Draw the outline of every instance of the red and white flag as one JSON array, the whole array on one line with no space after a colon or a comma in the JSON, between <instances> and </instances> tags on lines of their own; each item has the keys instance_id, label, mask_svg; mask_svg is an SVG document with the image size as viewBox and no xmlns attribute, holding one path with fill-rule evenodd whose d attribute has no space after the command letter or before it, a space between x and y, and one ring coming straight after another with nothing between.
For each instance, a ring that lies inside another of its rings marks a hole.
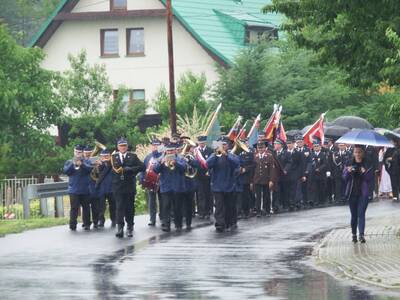
<instances>
[{"instance_id":1,"label":"red and white flag","mask_svg":"<svg viewBox=\"0 0 400 300\"><path fill-rule=\"evenodd\" d=\"M246 121L240 130L238 136L239 139L243 140L247 137L246 128L248 121Z\"/></svg>"},{"instance_id":2,"label":"red and white flag","mask_svg":"<svg viewBox=\"0 0 400 300\"><path fill-rule=\"evenodd\" d=\"M200 164L203 169L208 169L208 166L206 160L202 154L198 147L194 148L194 154L195 158L199 161Z\"/></svg>"},{"instance_id":3,"label":"red and white flag","mask_svg":"<svg viewBox=\"0 0 400 300\"><path fill-rule=\"evenodd\" d=\"M230 130L227 136L229 140L233 141L238 137L240 129L241 122L243 117L239 116L238 117Z\"/></svg>"},{"instance_id":4,"label":"red and white flag","mask_svg":"<svg viewBox=\"0 0 400 300\"><path fill-rule=\"evenodd\" d=\"M318 137L323 145L324 141L324 119L325 113L322 113L320 117L303 135L304 142L307 146L311 148L313 144L313 140Z\"/></svg>"},{"instance_id":5,"label":"red and white flag","mask_svg":"<svg viewBox=\"0 0 400 300\"><path fill-rule=\"evenodd\" d=\"M273 141L276 137L276 132L279 127L281 114L282 108L282 106L275 104L274 106L274 110L264 129L264 133L265 137L268 141Z\"/></svg>"}]
</instances>

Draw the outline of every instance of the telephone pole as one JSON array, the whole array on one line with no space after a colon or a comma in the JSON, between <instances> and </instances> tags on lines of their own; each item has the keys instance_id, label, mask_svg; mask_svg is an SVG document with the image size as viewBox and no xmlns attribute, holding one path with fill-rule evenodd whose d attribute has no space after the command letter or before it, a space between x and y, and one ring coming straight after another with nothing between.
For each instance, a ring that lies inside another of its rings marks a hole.
<instances>
[{"instance_id":1,"label":"telephone pole","mask_svg":"<svg viewBox=\"0 0 400 300\"><path fill-rule=\"evenodd\" d=\"M176 100L175 91L174 68L173 47L172 26L173 16L172 11L172 7L171 0L167 0L166 4L167 12L167 28L168 50L169 72L169 85L170 107L170 122L171 134L175 134L177 132L176 115Z\"/></svg>"}]
</instances>

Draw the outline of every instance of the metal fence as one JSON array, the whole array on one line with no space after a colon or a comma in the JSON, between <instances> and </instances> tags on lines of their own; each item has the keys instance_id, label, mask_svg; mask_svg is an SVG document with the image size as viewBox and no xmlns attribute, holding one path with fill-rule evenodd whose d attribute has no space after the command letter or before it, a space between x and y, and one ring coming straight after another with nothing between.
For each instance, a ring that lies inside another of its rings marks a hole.
<instances>
[{"instance_id":1,"label":"metal fence","mask_svg":"<svg viewBox=\"0 0 400 300\"><path fill-rule=\"evenodd\" d=\"M23 191L28 185L33 184L37 184L39 181L38 177L32 176L31 177L19 178L18 177L2 179L0 181L0 201L2 206L0 212L0 219L16 219L23 218L22 200L23 196ZM44 178L44 182L53 182L53 178L49 177Z\"/></svg>"}]
</instances>

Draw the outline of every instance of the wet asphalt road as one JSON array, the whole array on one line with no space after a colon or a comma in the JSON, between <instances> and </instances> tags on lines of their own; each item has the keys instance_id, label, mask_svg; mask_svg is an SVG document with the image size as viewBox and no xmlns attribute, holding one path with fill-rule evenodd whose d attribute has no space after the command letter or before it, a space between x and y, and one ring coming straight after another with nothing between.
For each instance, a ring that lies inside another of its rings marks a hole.
<instances>
[{"instance_id":1,"label":"wet asphalt road","mask_svg":"<svg viewBox=\"0 0 400 300\"><path fill-rule=\"evenodd\" d=\"M64 226L50 229L44 229L8 236L0 240L0 283L1 299L190 299L400 299L400 294L386 297L386 291L357 288L349 281L340 281L309 266L307 256L320 235L334 228L347 226L349 216L348 208L341 206L303 211L241 221L236 232L217 234L211 226L198 228L188 233L160 234L159 229L147 229L144 218L138 219L135 239L116 240L112 231L69 233ZM400 205L387 202L371 203L366 216L381 217L400 213Z\"/></svg>"}]
</instances>

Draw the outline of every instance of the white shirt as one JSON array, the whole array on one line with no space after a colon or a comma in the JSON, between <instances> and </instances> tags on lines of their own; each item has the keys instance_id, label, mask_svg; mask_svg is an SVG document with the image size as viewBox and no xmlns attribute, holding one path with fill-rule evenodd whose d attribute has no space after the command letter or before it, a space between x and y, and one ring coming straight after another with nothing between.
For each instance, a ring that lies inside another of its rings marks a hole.
<instances>
[{"instance_id":1,"label":"white shirt","mask_svg":"<svg viewBox=\"0 0 400 300\"><path fill-rule=\"evenodd\" d=\"M122 154L123 153L119 153L119 155L121 163L123 163L126 156L126 153Z\"/></svg>"}]
</instances>

